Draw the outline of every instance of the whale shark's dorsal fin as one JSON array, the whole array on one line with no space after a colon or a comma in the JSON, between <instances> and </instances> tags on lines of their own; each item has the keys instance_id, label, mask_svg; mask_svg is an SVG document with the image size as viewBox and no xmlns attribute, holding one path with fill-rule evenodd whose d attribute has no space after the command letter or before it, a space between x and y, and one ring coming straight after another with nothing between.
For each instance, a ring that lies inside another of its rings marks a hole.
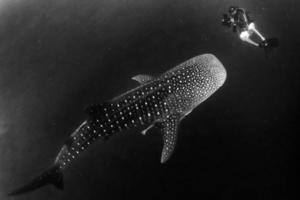
<instances>
[{"instance_id":1,"label":"whale shark's dorsal fin","mask_svg":"<svg viewBox=\"0 0 300 200\"><path fill-rule=\"evenodd\" d=\"M148 82L153 80L154 78L155 77L148 75L141 74L137 75L133 77L132 76L132 80L134 80L140 83L140 84L144 84Z\"/></svg>"},{"instance_id":2,"label":"whale shark's dorsal fin","mask_svg":"<svg viewBox=\"0 0 300 200\"><path fill-rule=\"evenodd\" d=\"M171 156L174 151L176 144L177 136L177 132L180 121L182 119L182 115L180 114L175 114L168 116L164 121L156 123L156 127L160 128L161 131L163 135L163 144L164 142L161 158L161 163L165 163Z\"/></svg>"}]
</instances>

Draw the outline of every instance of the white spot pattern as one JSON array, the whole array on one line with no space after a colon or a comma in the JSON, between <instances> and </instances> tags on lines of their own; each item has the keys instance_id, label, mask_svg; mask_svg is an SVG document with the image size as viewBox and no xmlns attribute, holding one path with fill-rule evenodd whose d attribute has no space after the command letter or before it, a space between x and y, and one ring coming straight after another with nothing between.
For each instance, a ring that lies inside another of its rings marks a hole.
<instances>
[{"instance_id":1,"label":"white spot pattern","mask_svg":"<svg viewBox=\"0 0 300 200\"><path fill-rule=\"evenodd\" d=\"M179 113L182 115L189 112L195 107L206 99L218 89L224 82L226 78L226 72L223 66L213 55L207 54L191 59L166 72L162 76L155 78L145 84L133 89L118 97L108 104L98 105L90 109L90 116L70 137L55 160L61 163L61 168L64 168L83 151L91 144L99 138L107 138L117 132L143 124L150 124L156 121L163 121L162 131L164 132L164 141L165 143L161 161L164 162L169 158L175 146L177 126L179 123L180 119L173 116Z\"/></svg>"}]
</instances>

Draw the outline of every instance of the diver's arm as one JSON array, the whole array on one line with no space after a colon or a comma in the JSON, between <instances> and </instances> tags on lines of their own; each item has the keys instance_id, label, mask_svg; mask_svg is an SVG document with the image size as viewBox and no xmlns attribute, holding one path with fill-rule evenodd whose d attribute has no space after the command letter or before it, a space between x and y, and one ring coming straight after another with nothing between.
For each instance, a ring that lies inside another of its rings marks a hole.
<instances>
[{"instance_id":1,"label":"diver's arm","mask_svg":"<svg viewBox=\"0 0 300 200\"><path fill-rule=\"evenodd\" d=\"M239 11L242 16L245 23L248 24L249 22L246 11L244 11L246 10L242 8L238 8L238 13Z\"/></svg>"},{"instance_id":2,"label":"diver's arm","mask_svg":"<svg viewBox=\"0 0 300 200\"><path fill-rule=\"evenodd\" d=\"M249 13L251 12L247 11L246 10L245 14L247 18L248 22L248 23L252 23L253 21L251 18Z\"/></svg>"},{"instance_id":3,"label":"diver's arm","mask_svg":"<svg viewBox=\"0 0 300 200\"><path fill-rule=\"evenodd\" d=\"M223 14L223 19L222 17L221 23L225 26L230 27L232 24L230 17L229 18L228 14Z\"/></svg>"}]
</instances>

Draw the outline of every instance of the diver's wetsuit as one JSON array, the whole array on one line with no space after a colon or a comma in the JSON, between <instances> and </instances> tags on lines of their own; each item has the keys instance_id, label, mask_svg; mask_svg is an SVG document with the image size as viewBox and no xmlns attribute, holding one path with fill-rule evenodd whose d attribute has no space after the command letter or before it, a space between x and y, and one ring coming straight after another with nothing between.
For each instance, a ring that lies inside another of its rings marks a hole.
<instances>
[{"instance_id":1,"label":"diver's wetsuit","mask_svg":"<svg viewBox=\"0 0 300 200\"><path fill-rule=\"evenodd\" d=\"M230 15L233 19L233 28L235 32L238 31L240 33L247 30L248 29L248 25L252 22L253 22L250 18L248 12L241 8L237 8L235 12L230 14Z\"/></svg>"},{"instance_id":2,"label":"diver's wetsuit","mask_svg":"<svg viewBox=\"0 0 300 200\"><path fill-rule=\"evenodd\" d=\"M260 46L259 43L255 42L249 38L254 33L258 35L261 39L263 42L265 39L256 29L252 19L250 18L249 14L245 9L237 7L231 6L229 9L229 14L224 14L223 17L224 17L222 21L223 25L230 27L232 27L234 32L238 32L241 40L249 43L255 46Z\"/></svg>"},{"instance_id":3,"label":"diver's wetsuit","mask_svg":"<svg viewBox=\"0 0 300 200\"><path fill-rule=\"evenodd\" d=\"M253 21L249 16L249 14L245 9L234 6L230 6L228 12L228 14L223 14L222 24L227 27L233 29L233 32L237 32L238 33L241 40L248 43L258 47L264 48L266 53L266 55L274 48L279 46L279 42L277 38L269 38L265 39L263 35L257 30ZM250 37L255 33L261 40L262 41L258 42L253 41Z\"/></svg>"}]
</instances>

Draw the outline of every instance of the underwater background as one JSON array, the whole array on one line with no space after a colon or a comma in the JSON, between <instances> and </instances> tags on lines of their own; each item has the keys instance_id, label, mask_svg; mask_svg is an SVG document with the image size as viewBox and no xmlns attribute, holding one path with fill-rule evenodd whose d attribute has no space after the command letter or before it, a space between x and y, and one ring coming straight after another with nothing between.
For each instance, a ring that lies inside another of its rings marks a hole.
<instances>
[{"instance_id":1,"label":"underwater background","mask_svg":"<svg viewBox=\"0 0 300 200\"><path fill-rule=\"evenodd\" d=\"M296 138L299 115L299 63L299 18L300 1L296 0L227 0L88 0L0 0L0 199L34 200L39 199L150 199L173 198L220 199L295 199L298 179L296 173ZM99 141L84 153L65 173L65 188L62 192L50 185L22 196L8 197L7 193L32 179L51 164L65 140L85 118L84 106L104 101L138 85L130 77L139 74L158 75L193 56L211 52L218 57L227 70L227 79L224 85L211 97L195 109L180 125L177 147L171 159L164 165L160 164L162 141L160 133L155 128L142 137L139 129L124 132L104 142ZM237 5L250 11L258 30L266 37L279 37L280 45L267 60L262 50L243 43L236 34L221 25L220 20L230 5Z\"/></svg>"}]
</instances>

